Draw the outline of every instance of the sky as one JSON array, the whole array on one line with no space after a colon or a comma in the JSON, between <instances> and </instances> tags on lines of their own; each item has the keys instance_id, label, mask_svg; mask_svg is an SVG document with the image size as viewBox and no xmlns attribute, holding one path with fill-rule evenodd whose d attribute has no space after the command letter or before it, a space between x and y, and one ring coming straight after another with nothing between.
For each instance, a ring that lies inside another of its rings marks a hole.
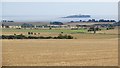
<instances>
[{"instance_id":1,"label":"sky","mask_svg":"<svg viewBox=\"0 0 120 68\"><path fill-rule=\"evenodd\" d=\"M119 0L118 7L118 12L119 10L118 15L118 19L120 22L120 2Z\"/></svg>"},{"instance_id":2,"label":"sky","mask_svg":"<svg viewBox=\"0 0 120 68\"><path fill-rule=\"evenodd\" d=\"M120 0L0 0L3 2L118 2Z\"/></svg>"},{"instance_id":3,"label":"sky","mask_svg":"<svg viewBox=\"0 0 120 68\"><path fill-rule=\"evenodd\" d=\"M59 21L64 19L58 19L61 17L77 14L88 14L92 16L93 18L98 19L104 18L105 19L113 19L117 20L118 10L118 6L117 2L3 2L2 5L2 13L3 19L7 19L19 21L52 21L57 20Z\"/></svg>"}]
</instances>

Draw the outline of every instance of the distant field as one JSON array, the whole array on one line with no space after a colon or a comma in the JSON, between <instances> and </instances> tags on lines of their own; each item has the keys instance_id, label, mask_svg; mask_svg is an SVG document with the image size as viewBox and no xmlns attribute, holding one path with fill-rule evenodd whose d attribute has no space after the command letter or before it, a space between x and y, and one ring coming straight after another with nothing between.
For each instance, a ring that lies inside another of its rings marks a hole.
<instances>
[{"instance_id":1,"label":"distant field","mask_svg":"<svg viewBox=\"0 0 120 68\"><path fill-rule=\"evenodd\" d=\"M34 35L37 36L58 36L62 31L64 35L65 34L71 35L75 38L84 39L93 39L97 38L95 39L107 38L105 39L110 38L117 38L118 36L118 29L116 28L111 30L105 30L99 31L98 30L96 34L93 34L93 32L86 32L88 31L84 29L78 30L63 29L51 29L53 30L45 29L41 30L43 29L2 29L2 34L5 35L9 35L20 34L29 35L26 33L30 32L41 33L38 35Z\"/></svg>"},{"instance_id":2,"label":"distant field","mask_svg":"<svg viewBox=\"0 0 120 68\"><path fill-rule=\"evenodd\" d=\"M2 32L50 32L54 33L52 32L57 33L62 33L60 32L67 33L74 33L84 32L88 31L84 29L76 30L64 29L50 29L52 30L46 29L13 29L7 28L9 29L4 28L6 29L2 29Z\"/></svg>"},{"instance_id":3,"label":"distant field","mask_svg":"<svg viewBox=\"0 0 120 68\"><path fill-rule=\"evenodd\" d=\"M75 23L64 23L67 25L79 25L77 24L82 25L87 25L100 24L113 24L115 22L80 22L82 23L78 22L73 22Z\"/></svg>"}]
</instances>

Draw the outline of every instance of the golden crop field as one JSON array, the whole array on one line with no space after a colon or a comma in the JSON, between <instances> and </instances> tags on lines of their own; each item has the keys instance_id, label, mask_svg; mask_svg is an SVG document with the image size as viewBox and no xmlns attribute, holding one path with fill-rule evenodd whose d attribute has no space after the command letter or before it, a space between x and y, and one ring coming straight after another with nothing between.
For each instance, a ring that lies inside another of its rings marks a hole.
<instances>
[{"instance_id":1,"label":"golden crop field","mask_svg":"<svg viewBox=\"0 0 120 68\"><path fill-rule=\"evenodd\" d=\"M2 67L2 40L0 40L0 67Z\"/></svg>"},{"instance_id":2,"label":"golden crop field","mask_svg":"<svg viewBox=\"0 0 120 68\"><path fill-rule=\"evenodd\" d=\"M110 30L105 33L107 34L71 34L75 37L79 39L35 39L37 40L33 39L26 40L28 39L17 40L17 39L12 40L8 40L6 39L2 40L3 56L3 66L117 66L118 64L118 37L116 33L117 30Z\"/></svg>"}]
</instances>

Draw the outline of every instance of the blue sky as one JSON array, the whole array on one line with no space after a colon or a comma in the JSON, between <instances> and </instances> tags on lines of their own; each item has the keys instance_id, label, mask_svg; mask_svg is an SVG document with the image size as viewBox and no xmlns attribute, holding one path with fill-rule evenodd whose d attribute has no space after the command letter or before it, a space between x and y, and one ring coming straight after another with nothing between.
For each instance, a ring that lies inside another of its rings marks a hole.
<instances>
[{"instance_id":1,"label":"blue sky","mask_svg":"<svg viewBox=\"0 0 120 68\"><path fill-rule=\"evenodd\" d=\"M50 2L4 2L2 3L3 19L7 19L20 20L18 21L23 20L25 21L30 20L35 20L39 21L48 20L53 20L60 17L76 14L90 14L92 16L97 16L94 18L98 17L97 18L101 17L100 18L110 19L108 18L113 19L117 19L118 11L118 6L116 2L52 2L54 3Z\"/></svg>"}]
</instances>

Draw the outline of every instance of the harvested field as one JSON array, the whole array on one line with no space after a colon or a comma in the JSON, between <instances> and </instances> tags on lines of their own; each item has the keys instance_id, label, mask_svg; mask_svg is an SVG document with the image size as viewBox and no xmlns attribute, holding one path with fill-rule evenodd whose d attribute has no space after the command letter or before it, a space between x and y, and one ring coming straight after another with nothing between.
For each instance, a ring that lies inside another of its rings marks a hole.
<instances>
[{"instance_id":1,"label":"harvested field","mask_svg":"<svg viewBox=\"0 0 120 68\"><path fill-rule=\"evenodd\" d=\"M48 2L44 0L41 1L43 2L37 2L41 0L32 0L35 1L29 0L25 0L21 1L17 0L14 2L11 0L13 2L9 2L8 0L2 0L1 6L2 13L0 16L2 16L0 28L0 42L2 43L0 46L1 50L2 50L0 54L0 67L1 65L6 68L9 67L14 67L25 66L26 68L30 66L40 66L46 68L45 66L57 66L63 66L66 68L68 68L64 66L78 66L90 66L90 68L98 66L102 67L105 66L104 68L107 66L113 66L117 67L118 65L118 40L120 35L118 32L120 19L118 19L118 5L117 1L115 2L92 2L88 2L83 0L82 2L78 2L74 0L70 2L66 0L54 1L50 1ZM2 54L2 58L1 60L1 56ZM82 68L84 67L79 67Z\"/></svg>"},{"instance_id":2,"label":"harvested field","mask_svg":"<svg viewBox=\"0 0 120 68\"><path fill-rule=\"evenodd\" d=\"M117 66L118 62L118 48L117 39L113 38L114 39L82 39L64 40L29 40L2 40L3 44L3 66L38 66L67 66L65 65L72 66L101 66Z\"/></svg>"},{"instance_id":3,"label":"harvested field","mask_svg":"<svg viewBox=\"0 0 120 68\"><path fill-rule=\"evenodd\" d=\"M0 40L0 67L2 67L2 40Z\"/></svg>"},{"instance_id":4,"label":"harvested field","mask_svg":"<svg viewBox=\"0 0 120 68\"><path fill-rule=\"evenodd\" d=\"M115 30L104 30L100 31L95 34L85 33L72 33L69 31L64 31L67 32L63 34L69 34L76 38L76 39L67 40L65 39L43 39L35 40L33 39L29 40L25 39L19 40L16 39L12 40L2 40L3 46L2 44L3 50L3 66L67 66L65 65L70 66L117 66L118 64L118 29L113 29ZM40 32L40 36L56 36L58 35L60 31L58 32L42 32L44 31ZM13 35L14 33L10 30L6 31L2 31L4 32L1 34L8 35ZM21 34L22 31L17 31L16 29L15 33L18 34ZM27 31L23 31L22 35L23 34L27 35Z\"/></svg>"}]
</instances>

